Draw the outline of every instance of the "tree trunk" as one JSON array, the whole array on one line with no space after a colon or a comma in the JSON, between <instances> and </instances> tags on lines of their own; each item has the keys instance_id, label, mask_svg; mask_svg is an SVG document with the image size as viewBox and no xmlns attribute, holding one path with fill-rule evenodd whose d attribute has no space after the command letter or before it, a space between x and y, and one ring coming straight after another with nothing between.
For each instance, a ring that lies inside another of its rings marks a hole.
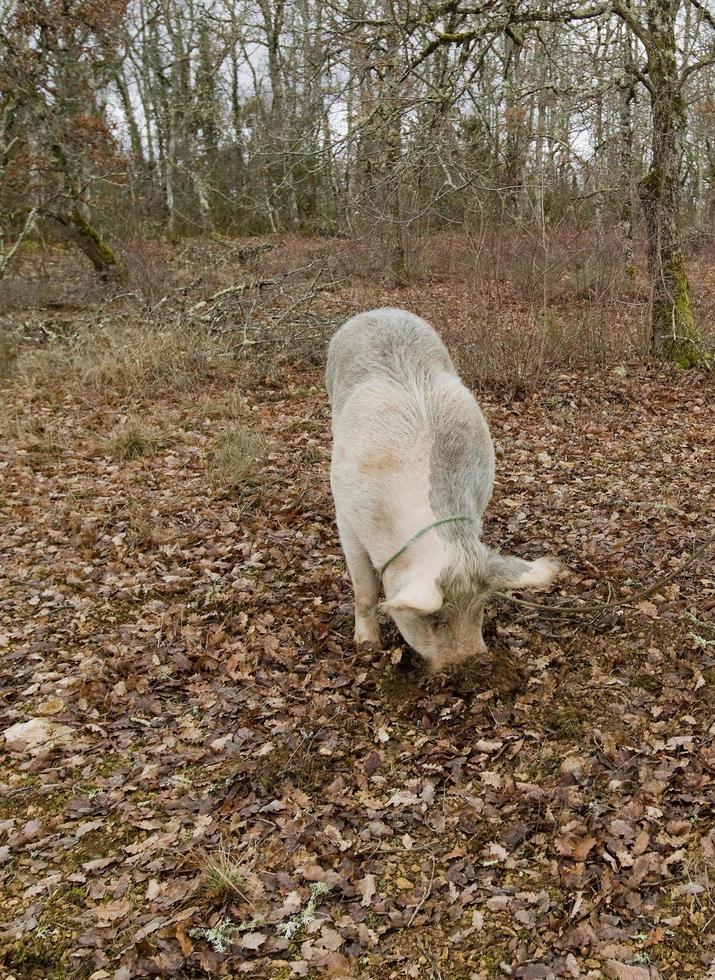
<instances>
[{"instance_id":1,"label":"tree trunk","mask_svg":"<svg viewBox=\"0 0 715 980\"><path fill-rule=\"evenodd\" d=\"M124 273L117 256L98 230L84 217L79 207L75 205L69 214L52 213L51 217L60 224L68 229L77 246L87 257L102 280L107 281L123 278Z\"/></svg>"},{"instance_id":2,"label":"tree trunk","mask_svg":"<svg viewBox=\"0 0 715 980\"><path fill-rule=\"evenodd\" d=\"M119 64L116 69L114 77L115 84L120 97L129 135L133 162L136 167L143 168L144 162L144 155L140 132L125 75L123 65Z\"/></svg>"},{"instance_id":3,"label":"tree trunk","mask_svg":"<svg viewBox=\"0 0 715 980\"><path fill-rule=\"evenodd\" d=\"M693 367L703 361L689 296L689 285L680 243L680 177L682 137L686 121L686 111L676 58L675 23L679 0L649 0L647 10L649 39L648 70L652 115L652 149L650 170L640 183L640 193L648 234L648 267L652 290L651 341L653 352L684 367Z\"/></svg>"},{"instance_id":4,"label":"tree trunk","mask_svg":"<svg viewBox=\"0 0 715 980\"><path fill-rule=\"evenodd\" d=\"M597 87L597 92L594 104L594 149L592 163L592 173L595 208L595 215L596 233L599 247L603 245L604 233L604 160L606 149L604 114L604 98L602 88L601 66L604 54L604 45L602 35L602 25L597 23L596 28L593 73L594 81Z\"/></svg>"},{"instance_id":5,"label":"tree trunk","mask_svg":"<svg viewBox=\"0 0 715 980\"><path fill-rule=\"evenodd\" d=\"M191 146L194 163L191 176L195 192L197 196L203 232L209 234L214 234L215 227L211 211L211 207L209 186L205 178L205 164L198 151L195 139L191 139Z\"/></svg>"},{"instance_id":6,"label":"tree trunk","mask_svg":"<svg viewBox=\"0 0 715 980\"><path fill-rule=\"evenodd\" d=\"M397 283L406 283L409 279L408 242L403 203L404 193L402 167L402 111L397 81L401 69L398 33L390 29L385 38L384 74L382 80L381 100L383 107L380 117L379 139L382 146L382 175L385 198L384 204L388 225L391 271ZM385 11L389 15L390 5L385 2Z\"/></svg>"},{"instance_id":7,"label":"tree trunk","mask_svg":"<svg viewBox=\"0 0 715 980\"><path fill-rule=\"evenodd\" d=\"M34 206L28 214L21 230L11 245L6 244L4 234L0 234L0 241L2 244L2 250L0 250L0 281L4 278L9 264L29 234L33 230L38 209Z\"/></svg>"},{"instance_id":8,"label":"tree trunk","mask_svg":"<svg viewBox=\"0 0 715 980\"><path fill-rule=\"evenodd\" d=\"M51 151L56 162L58 171L63 177L67 199L67 209L61 212L48 209L44 212L64 227L68 228L77 245L89 259L100 277L105 280L123 277L123 269L115 254L98 230L91 223L86 215L89 213L86 203L81 198L70 163L63 147L57 142L51 146Z\"/></svg>"},{"instance_id":9,"label":"tree trunk","mask_svg":"<svg viewBox=\"0 0 715 980\"><path fill-rule=\"evenodd\" d=\"M504 157L505 199L511 215L518 216L521 209L523 198L526 140L525 111L521 103L519 81L522 52L521 42L514 37L505 37L504 73L505 105L504 114L505 142Z\"/></svg>"},{"instance_id":10,"label":"tree trunk","mask_svg":"<svg viewBox=\"0 0 715 980\"><path fill-rule=\"evenodd\" d=\"M168 237L173 242L177 237L177 214L175 202L175 189L177 144L175 111L170 110L168 121L169 130L164 162L164 175L165 203L168 217L167 228Z\"/></svg>"},{"instance_id":11,"label":"tree trunk","mask_svg":"<svg viewBox=\"0 0 715 980\"><path fill-rule=\"evenodd\" d=\"M272 208L271 224L282 224L290 230L296 226L297 208L293 172L291 165L291 128L286 105L286 90L281 51L284 18L286 9L285 0L259 0L267 51L267 63L271 94L271 101L268 116L269 131L267 135L273 152L270 159L271 183L267 193L277 204L277 208Z\"/></svg>"},{"instance_id":12,"label":"tree trunk","mask_svg":"<svg viewBox=\"0 0 715 980\"><path fill-rule=\"evenodd\" d=\"M633 219L633 104L635 97L631 36L627 31L622 41L623 49L623 78L620 85L619 102L619 132L620 194L620 232L624 273L628 280L635 280Z\"/></svg>"}]
</instances>

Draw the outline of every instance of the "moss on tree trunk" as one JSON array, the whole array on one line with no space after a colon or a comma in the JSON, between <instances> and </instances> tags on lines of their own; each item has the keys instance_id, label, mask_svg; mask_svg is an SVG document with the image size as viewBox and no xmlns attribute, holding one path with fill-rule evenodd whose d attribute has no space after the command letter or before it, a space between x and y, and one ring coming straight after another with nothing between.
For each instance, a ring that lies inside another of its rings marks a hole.
<instances>
[{"instance_id":1,"label":"moss on tree trunk","mask_svg":"<svg viewBox=\"0 0 715 980\"><path fill-rule=\"evenodd\" d=\"M102 279L106 280L123 278L124 273L121 265L114 252L100 233L83 214L84 204L77 187L77 182L73 174L73 169L62 145L58 142L52 144L51 149L59 171L64 179L70 206L67 210L46 212L59 223L69 229L77 245L91 261L95 270Z\"/></svg>"},{"instance_id":2,"label":"moss on tree trunk","mask_svg":"<svg viewBox=\"0 0 715 980\"><path fill-rule=\"evenodd\" d=\"M75 208L72 213L71 218L73 234L78 246L90 260L99 276L105 280L113 278L122 278L123 270L116 255L97 229Z\"/></svg>"},{"instance_id":3,"label":"moss on tree trunk","mask_svg":"<svg viewBox=\"0 0 715 980\"><path fill-rule=\"evenodd\" d=\"M689 284L682 255L678 253L664 261L662 275L664 296L660 297L658 304L654 303L653 314L653 336L655 349L661 356L683 368L689 368L703 365L704 359L689 297Z\"/></svg>"},{"instance_id":4,"label":"moss on tree trunk","mask_svg":"<svg viewBox=\"0 0 715 980\"><path fill-rule=\"evenodd\" d=\"M678 72L676 56L675 22L677 5L661 0L650 0L646 5L648 52L648 73L652 115L652 146L650 170L640 183L639 189L648 233L648 268L652 292L651 327L651 346L654 353L685 368L708 364L708 358L703 352L689 297L689 284L682 253L680 228L681 214L680 176L682 153L682 141L686 118L682 76Z\"/></svg>"},{"instance_id":5,"label":"moss on tree trunk","mask_svg":"<svg viewBox=\"0 0 715 980\"><path fill-rule=\"evenodd\" d=\"M48 216L67 229L79 249L88 257L97 273L103 280L120 279L124 278L124 270L116 255L99 231L82 215L79 209L75 206L69 214L53 212Z\"/></svg>"},{"instance_id":6,"label":"moss on tree trunk","mask_svg":"<svg viewBox=\"0 0 715 980\"><path fill-rule=\"evenodd\" d=\"M651 344L654 353L685 368L703 365L704 358L689 296L689 283L678 239L677 213L673 205L673 174L663 173L660 167L654 165L639 186L649 235L648 250L649 271L652 285Z\"/></svg>"}]
</instances>

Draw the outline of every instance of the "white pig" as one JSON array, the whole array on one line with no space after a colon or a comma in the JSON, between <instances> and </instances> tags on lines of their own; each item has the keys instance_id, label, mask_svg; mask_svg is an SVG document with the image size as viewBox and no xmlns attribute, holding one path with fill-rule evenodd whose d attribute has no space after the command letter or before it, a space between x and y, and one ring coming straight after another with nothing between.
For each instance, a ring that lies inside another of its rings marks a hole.
<instances>
[{"instance_id":1,"label":"white pig","mask_svg":"<svg viewBox=\"0 0 715 980\"><path fill-rule=\"evenodd\" d=\"M331 481L339 533L355 594L355 642L379 645L378 604L381 577L386 599L381 607L390 614L405 640L435 669L487 653L482 634L483 608L491 592L498 590L545 587L553 580L558 567L546 558L530 562L500 554L481 542L482 514L490 498L494 479L494 451L488 427L476 400L459 379L445 346L429 323L406 311L384 308L356 315L341 326L329 344L326 381L332 410L333 445Z\"/></svg>"}]
</instances>

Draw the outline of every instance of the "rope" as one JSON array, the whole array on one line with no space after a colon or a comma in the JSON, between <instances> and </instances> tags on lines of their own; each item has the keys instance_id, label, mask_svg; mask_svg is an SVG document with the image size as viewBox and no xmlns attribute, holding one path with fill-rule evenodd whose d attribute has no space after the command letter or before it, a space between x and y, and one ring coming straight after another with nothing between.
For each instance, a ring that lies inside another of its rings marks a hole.
<instances>
[{"instance_id":1,"label":"rope","mask_svg":"<svg viewBox=\"0 0 715 980\"><path fill-rule=\"evenodd\" d=\"M462 521L471 521L473 518L466 516L452 516L434 522L421 529L417 532L395 553L384 563L380 569L380 576L382 577L389 565L399 557L421 537L430 530L444 524Z\"/></svg>"}]
</instances>

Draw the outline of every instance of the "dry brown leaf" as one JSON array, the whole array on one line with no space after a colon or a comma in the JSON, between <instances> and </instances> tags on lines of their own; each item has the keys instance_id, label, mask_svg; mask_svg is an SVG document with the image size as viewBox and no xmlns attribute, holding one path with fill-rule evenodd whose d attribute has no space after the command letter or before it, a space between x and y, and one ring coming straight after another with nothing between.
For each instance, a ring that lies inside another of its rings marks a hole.
<instances>
[{"instance_id":1,"label":"dry brown leaf","mask_svg":"<svg viewBox=\"0 0 715 980\"><path fill-rule=\"evenodd\" d=\"M568 857L576 861L583 862L597 843L596 838L590 835L586 835L580 836L572 834L568 834L555 839L555 847L558 853L563 856Z\"/></svg>"}]
</instances>

